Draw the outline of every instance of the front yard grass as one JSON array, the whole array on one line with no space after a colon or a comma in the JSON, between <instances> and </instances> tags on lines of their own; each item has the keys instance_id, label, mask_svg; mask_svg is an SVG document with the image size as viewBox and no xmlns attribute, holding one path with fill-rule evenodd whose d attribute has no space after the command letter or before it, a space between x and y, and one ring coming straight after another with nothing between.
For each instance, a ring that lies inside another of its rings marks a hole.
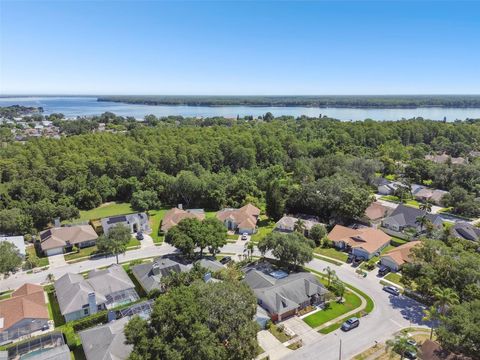
<instances>
[{"instance_id":1,"label":"front yard grass","mask_svg":"<svg viewBox=\"0 0 480 360\"><path fill-rule=\"evenodd\" d=\"M400 281L402 277L399 274L395 273L389 273L383 278L398 285L402 286L402 285Z\"/></svg>"},{"instance_id":2,"label":"front yard grass","mask_svg":"<svg viewBox=\"0 0 480 360\"><path fill-rule=\"evenodd\" d=\"M274 221L269 219L268 217L262 215L261 214L260 219L258 222L258 228L256 233L251 236L251 241L257 243L264 238L273 231L273 230L275 226L275 222Z\"/></svg>"},{"instance_id":3,"label":"front yard grass","mask_svg":"<svg viewBox=\"0 0 480 360\"><path fill-rule=\"evenodd\" d=\"M98 250L97 246L92 246L88 247L82 248L77 252L78 251L73 251L65 254L64 257L66 261L74 260L77 259L85 257L89 257L97 252L98 252Z\"/></svg>"},{"instance_id":4,"label":"front yard grass","mask_svg":"<svg viewBox=\"0 0 480 360\"><path fill-rule=\"evenodd\" d=\"M48 257L44 256L43 254L39 253L34 245L31 245L26 247L26 254L27 258L34 261L38 268L39 267L44 267L49 265L49 262Z\"/></svg>"},{"instance_id":5,"label":"front yard grass","mask_svg":"<svg viewBox=\"0 0 480 360\"><path fill-rule=\"evenodd\" d=\"M291 339L291 338L292 337L285 333L285 332L280 325L280 328L278 325L272 324L268 330L269 330L271 334L277 338L281 343L283 343Z\"/></svg>"},{"instance_id":6,"label":"front yard grass","mask_svg":"<svg viewBox=\"0 0 480 360\"><path fill-rule=\"evenodd\" d=\"M315 248L314 253L328 257L345 262L347 261L348 255L347 253L338 250L334 248L324 248L319 247Z\"/></svg>"},{"instance_id":7,"label":"front yard grass","mask_svg":"<svg viewBox=\"0 0 480 360\"><path fill-rule=\"evenodd\" d=\"M329 306L325 309L317 312L303 319L310 327L315 328L346 313L351 311L361 306L361 299L355 294L350 291L346 291L344 295L345 303L339 303L335 301L331 301Z\"/></svg>"}]
</instances>

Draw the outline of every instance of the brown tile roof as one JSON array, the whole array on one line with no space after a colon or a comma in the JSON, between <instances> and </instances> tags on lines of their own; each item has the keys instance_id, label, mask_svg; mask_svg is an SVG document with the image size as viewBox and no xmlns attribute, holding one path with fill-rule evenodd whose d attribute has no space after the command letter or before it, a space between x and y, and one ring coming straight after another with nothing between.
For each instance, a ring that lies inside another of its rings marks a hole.
<instances>
[{"instance_id":1,"label":"brown tile roof","mask_svg":"<svg viewBox=\"0 0 480 360\"><path fill-rule=\"evenodd\" d=\"M438 342L427 339L422 345L420 349L421 357L424 360L472 360L468 357L463 355L458 355L445 350L441 346Z\"/></svg>"},{"instance_id":2,"label":"brown tile roof","mask_svg":"<svg viewBox=\"0 0 480 360\"><path fill-rule=\"evenodd\" d=\"M227 219L232 219L236 223L239 228L250 229L255 229L259 214L261 210L251 204L248 204L238 209L224 209L220 211L216 214L217 219L223 222Z\"/></svg>"},{"instance_id":3,"label":"brown tile roof","mask_svg":"<svg viewBox=\"0 0 480 360\"><path fill-rule=\"evenodd\" d=\"M391 237L382 231L372 228L367 228L353 229L345 227L341 225L336 225L328 235L328 238L334 242L341 241L352 247L362 248L370 253L374 252L384 245L390 242Z\"/></svg>"},{"instance_id":4,"label":"brown tile roof","mask_svg":"<svg viewBox=\"0 0 480 360\"><path fill-rule=\"evenodd\" d=\"M14 292L12 293L12 297L0 302L0 316L3 320L3 325L0 329L0 332L7 330L12 326L24 319L48 319L49 317L47 306L45 300L45 296L43 288L41 286L30 284L25 284Z\"/></svg>"},{"instance_id":5,"label":"brown tile roof","mask_svg":"<svg viewBox=\"0 0 480 360\"><path fill-rule=\"evenodd\" d=\"M369 207L365 210L365 215L368 219L373 220L377 220L385 217L389 215L391 212L389 207L385 206L378 202L372 202Z\"/></svg>"},{"instance_id":6,"label":"brown tile roof","mask_svg":"<svg viewBox=\"0 0 480 360\"><path fill-rule=\"evenodd\" d=\"M164 216L162 220L161 229L162 231L167 232L171 228L176 225L182 220L188 218L196 218L202 221L205 217L205 214L202 212L188 211L180 209L175 207L167 211Z\"/></svg>"},{"instance_id":7,"label":"brown tile roof","mask_svg":"<svg viewBox=\"0 0 480 360\"><path fill-rule=\"evenodd\" d=\"M381 256L384 257L389 257L397 263L397 265L403 265L403 264L411 261L411 250L416 246L420 245L421 241L411 241L391 250L383 255Z\"/></svg>"},{"instance_id":8,"label":"brown tile roof","mask_svg":"<svg viewBox=\"0 0 480 360\"><path fill-rule=\"evenodd\" d=\"M72 245L88 241L96 240L99 237L91 225L77 225L76 226L64 227L52 228L44 231L40 233L41 247L43 251L59 247L63 247L67 245L67 242Z\"/></svg>"}]
</instances>

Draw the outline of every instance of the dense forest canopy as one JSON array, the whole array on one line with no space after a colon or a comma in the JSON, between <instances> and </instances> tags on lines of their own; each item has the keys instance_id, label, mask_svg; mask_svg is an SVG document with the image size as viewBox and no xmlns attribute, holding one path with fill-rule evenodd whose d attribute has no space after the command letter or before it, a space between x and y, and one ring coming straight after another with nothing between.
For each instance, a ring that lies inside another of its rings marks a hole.
<instances>
[{"instance_id":1,"label":"dense forest canopy","mask_svg":"<svg viewBox=\"0 0 480 360\"><path fill-rule=\"evenodd\" d=\"M277 195L282 201L286 211L312 213L326 222L347 222L361 215L371 200L372 182L376 175L404 174L410 182L428 181L433 187L452 191L456 204L462 206L453 210L471 216L480 215L477 198L480 194L480 162L472 157L467 165L436 164L423 159L426 154L447 152L453 156L468 156L471 151L480 148L480 121L447 123L424 120L409 120L393 122L345 122L324 118L276 118L267 114L263 120L156 118L150 114L142 124L107 113L100 117L88 120L64 121L58 116L57 121L76 135L53 139L40 138L21 143L9 143L0 149L0 233L23 233L42 229L57 216L66 219L77 218L79 209L90 209L108 201L130 201L171 206L181 203L188 207L201 207L214 210L227 206L239 206L245 203L264 204L267 190L274 180L278 185ZM118 132L93 132L99 121L113 123Z\"/></svg>"},{"instance_id":2,"label":"dense forest canopy","mask_svg":"<svg viewBox=\"0 0 480 360\"><path fill-rule=\"evenodd\" d=\"M178 96L127 95L123 96L100 96L97 101L103 101L122 102L134 104L161 105L218 106L238 105L261 106L282 106L293 107L297 106L316 107L368 108L406 108L429 107L454 107L458 108L473 107L480 107L480 95L422 95L384 96L376 95L354 96L350 95L336 96Z\"/></svg>"}]
</instances>

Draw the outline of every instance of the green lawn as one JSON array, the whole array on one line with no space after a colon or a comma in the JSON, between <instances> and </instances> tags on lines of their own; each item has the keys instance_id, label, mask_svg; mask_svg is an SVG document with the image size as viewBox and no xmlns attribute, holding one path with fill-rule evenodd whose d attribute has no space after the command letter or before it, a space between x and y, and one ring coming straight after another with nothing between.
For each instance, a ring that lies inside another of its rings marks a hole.
<instances>
[{"instance_id":1,"label":"green lawn","mask_svg":"<svg viewBox=\"0 0 480 360\"><path fill-rule=\"evenodd\" d=\"M315 248L314 253L332 258L345 262L347 261L348 255L347 253L336 250L338 249L332 248L322 248L319 247Z\"/></svg>"},{"instance_id":2,"label":"green lawn","mask_svg":"<svg viewBox=\"0 0 480 360\"><path fill-rule=\"evenodd\" d=\"M272 324L269 329L270 333L276 337L282 343L287 341L291 339L291 336L287 335L284 331L280 331L280 330L277 325Z\"/></svg>"},{"instance_id":3,"label":"green lawn","mask_svg":"<svg viewBox=\"0 0 480 360\"><path fill-rule=\"evenodd\" d=\"M150 224L152 231L151 235L153 239L154 243L159 244L163 242L164 240L164 236L159 234L160 223L168 209L160 209L158 210L153 210L149 211Z\"/></svg>"},{"instance_id":4,"label":"green lawn","mask_svg":"<svg viewBox=\"0 0 480 360\"><path fill-rule=\"evenodd\" d=\"M53 286L48 286L44 288L47 293L48 297L48 310L50 317L54 322L56 328L65 324L65 320L60 311L59 305L57 300L55 296Z\"/></svg>"},{"instance_id":5,"label":"green lawn","mask_svg":"<svg viewBox=\"0 0 480 360\"><path fill-rule=\"evenodd\" d=\"M27 258L32 259L34 260L37 265L37 267L44 267L49 265L49 261L47 257L37 251L34 245L31 245L26 247L26 254Z\"/></svg>"},{"instance_id":6,"label":"green lawn","mask_svg":"<svg viewBox=\"0 0 480 360\"><path fill-rule=\"evenodd\" d=\"M68 261L76 260L82 258L90 257L90 256L95 254L99 251L98 250L97 246L89 246L91 247L81 248L78 252L74 252L66 253L64 256L65 260ZM130 241L127 245L127 248L137 247L141 245L140 241L138 240L134 237L132 237Z\"/></svg>"},{"instance_id":7,"label":"green lawn","mask_svg":"<svg viewBox=\"0 0 480 360\"><path fill-rule=\"evenodd\" d=\"M387 280L392 282L398 285L400 285L402 286L400 282L401 277L402 276L396 273L388 273L384 278Z\"/></svg>"},{"instance_id":8,"label":"green lawn","mask_svg":"<svg viewBox=\"0 0 480 360\"><path fill-rule=\"evenodd\" d=\"M344 296L345 302L341 304L335 301L330 302L330 307L324 310L319 311L303 319L310 327L315 328L323 324L344 314L357 308L361 305L361 298L349 291L346 291Z\"/></svg>"},{"instance_id":9,"label":"green lawn","mask_svg":"<svg viewBox=\"0 0 480 360\"><path fill-rule=\"evenodd\" d=\"M13 291L9 290L7 291L1 292L0 295L0 300L2 300L10 298Z\"/></svg>"},{"instance_id":10,"label":"green lawn","mask_svg":"<svg viewBox=\"0 0 480 360\"><path fill-rule=\"evenodd\" d=\"M260 220L259 220L257 225L258 227L257 233L253 234L251 238L251 241L256 243L263 239L266 236L272 232L275 226L275 222L264 216L260 216Z\"/></svg>"},{"instance_id":11,"label":"green lawn","mask_svg":"<svg viewBox=\"0 0 480 360\"><path fill-rule=\"evenodd\" d=\"M343 322L344 321L340 321L340 322L335 323L324 328L320 330L319 329L319 333L323 334L327 334L336 330L340 328Z\"/></svg>"},{"instance_id":12,"label":"green lawn","mask_svg":"<svg viewBox=\"0 0 480 360\"><path fill-rule=\"evenodd\" d=\"M398 203L400 203L400 198L396 196L392 195L385 195L380 197L382 198L380 199L387 201ZM409 206L419 208L420 204L419 202L413 199L409 199L405 201L404 204Z\"/></svg>"},{"instance_id":13,"label":"green lawn","mask_svg":"<svg viewBox=\"0 0 480 360\"><path fill-rule=\"evenodd\" d=\"M391 246L396 247L397 247L404 244L408 242L408 240L401 239L401 238L390 235L392 239L391 242Z\"/></svg>"}]
</instances>

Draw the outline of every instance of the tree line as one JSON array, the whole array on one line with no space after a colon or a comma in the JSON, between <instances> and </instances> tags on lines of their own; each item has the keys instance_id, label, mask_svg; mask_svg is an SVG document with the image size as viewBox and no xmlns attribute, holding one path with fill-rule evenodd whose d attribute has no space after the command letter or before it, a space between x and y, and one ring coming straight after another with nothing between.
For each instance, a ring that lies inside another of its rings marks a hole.
<instances>
[{"instance_id":1,"label":"tree line","mask_svg":"<svg viewBox=\"0 0 480 360\"><path fill-rule=\"evenodd\" d=\"M43 229L55 218L74 219L79 216L79 210L91 209L107 201L131 202L134 207L142 210L182 203L186 207L198 207L214 210L227 206L236 207L249 202L258 205L276 203L276 212L302 212L318 216L323 222L347 222L361 215L371 200L372 184L377 175L399 174L413 182L428 181L435 187L452 191L451 204L459 212L474 214L479 209L477 198L480 194L480 163L474 158L466 165L434 164L423 159L430 152L456 151L456 156L466 156L480 145L480 122L445 123L418 119L393 122L344 122L323 118L274 118L267 114L262 120L193 119L149 117L148 125L133 126L129 131L113 133L88 133L55 139L35 139L24 144L10 143L0 149L0 232L21 234ZM123 125L116 115L106 113L95 119Z\"/></svg>"}]
</instances>

